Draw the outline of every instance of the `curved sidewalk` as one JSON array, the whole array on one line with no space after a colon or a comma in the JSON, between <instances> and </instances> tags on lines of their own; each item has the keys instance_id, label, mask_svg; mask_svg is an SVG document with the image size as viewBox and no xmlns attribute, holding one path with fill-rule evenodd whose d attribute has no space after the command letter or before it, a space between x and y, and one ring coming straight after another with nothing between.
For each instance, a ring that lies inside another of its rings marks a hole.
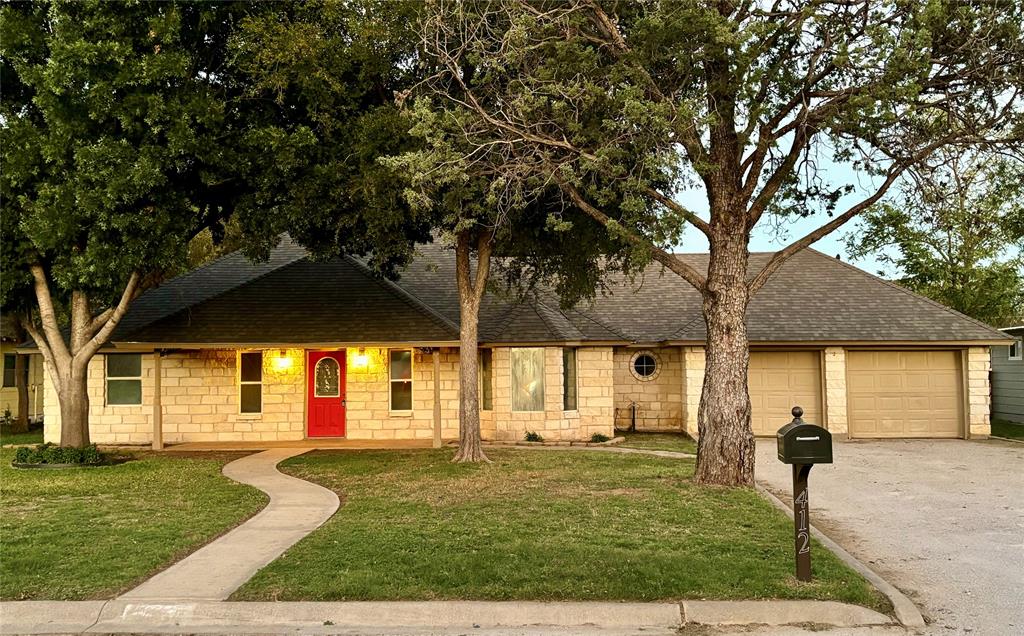
<instances>
[{"instance_id":1,"label":"curved sidewalk","mask_svg":"<svg viewBox=\"0 0 1024 636\"><path fill-rule=\"evenodd\" d=\"M257 572L330 518L341 504L337 495L326 488L280 473L275 466L285 459L307 452L309 448L274 448L232 462L224 466L222 474L238 482L256 487L269 495L271 501L263 510L249 520L126 593L118 598L128 601L218 601L226 599Z\"/></svg>"}]
</instances>

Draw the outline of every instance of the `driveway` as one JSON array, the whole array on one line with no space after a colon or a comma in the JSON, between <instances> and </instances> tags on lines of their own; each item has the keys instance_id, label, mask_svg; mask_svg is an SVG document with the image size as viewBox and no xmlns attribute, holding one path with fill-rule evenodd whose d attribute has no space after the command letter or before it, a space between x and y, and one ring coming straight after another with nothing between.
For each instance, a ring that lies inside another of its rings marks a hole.
<instances>
[{"instance_id":1,"label":"driveway","mask_svg":"<svg viewBox=\"0 0 1024 636\"><path fill-rule=\"evenodd\" d=\"M931 623L930 633L1024 634L1024 444L994 440L901 440L836 442L834 464L813 467L809 483L811 522L917 602ZM757 479L787 503L792 503L793 478L790 467L777 461L774 438L758 441Z\"/></svg>"},{"instance_id":2,"label":"driveway","mask_svg":"<svg viewBox=\"0 0 1024 636\"><path fill-rule=\"evenodd\" d=\"M931 624L928 632L945 634L968 633L989 635L1024 633L1024 445L998 441L928 440L894 440L835 443L835 464L814 467L809 480L811 522L916 601ZM775 441L766 439L758 442L756 479L790 504L792 486L790 468L777 460Z\"/></svg>"}]
</instances>

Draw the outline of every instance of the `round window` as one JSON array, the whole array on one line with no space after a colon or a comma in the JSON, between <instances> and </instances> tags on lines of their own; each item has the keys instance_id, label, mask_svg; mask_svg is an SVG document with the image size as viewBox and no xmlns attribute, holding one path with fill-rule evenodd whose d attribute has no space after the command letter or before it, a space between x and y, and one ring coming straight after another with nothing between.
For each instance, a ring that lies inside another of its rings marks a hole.
<instances>
[{"instance_id":1,"label":"round window","mask_svg":"<svg viewBox=\"0 0 1024 636\"><path fill-rule=\"evenodd\" d=\"M658 359L655 353L648 351L640 351L632 356L631 361L631 372L638 380L650 380L656 377L659 370Z\"/></svg>"}]
</instances>

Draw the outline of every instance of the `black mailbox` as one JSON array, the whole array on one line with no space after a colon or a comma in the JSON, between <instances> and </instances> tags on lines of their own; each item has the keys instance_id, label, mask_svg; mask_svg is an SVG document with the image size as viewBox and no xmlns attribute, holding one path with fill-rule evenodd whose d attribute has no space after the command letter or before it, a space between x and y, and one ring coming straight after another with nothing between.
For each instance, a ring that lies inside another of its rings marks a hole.
<instances>
[{"instance_id":1,"label":"black mailbox","mask_svg":"<svg viewBox=\"0 0 1024 636\"><path fill-rule=\"evenodd\" d=\"M812 424L806 423L802 420L803 410L798 406L792 409L794 420L779 429L777 433L778 459L786 464L808 464L833 463L833 456L831 435L825 428Z\"/></svg>"}]
</instances>

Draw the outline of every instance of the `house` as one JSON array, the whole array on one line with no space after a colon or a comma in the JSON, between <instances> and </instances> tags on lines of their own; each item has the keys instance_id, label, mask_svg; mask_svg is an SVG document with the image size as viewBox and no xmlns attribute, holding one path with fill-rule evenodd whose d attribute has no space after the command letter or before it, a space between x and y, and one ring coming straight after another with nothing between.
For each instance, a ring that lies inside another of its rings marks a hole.
<instances>
[{"instance_id":1,"label":"house","mask_svg":"<svg viewBox=\"0 0 1024 636\"><path fill-rule=\"evenodd\" d=\"M452 252L432 244L419 247L415 261L393 282L375 277L360 259L347 257L314 263L300 246L286 239L265 263L253 264L234 253L149 291L135 301L106 348L90 364L91 437L99 443L264 442L326 438L357 440L419 440L426 445L458 437L458 304ZM748 322L751 342L750 387L755 433L768 436L789 420L792 405L803 406L806 420L827 426L837 437L967 437L989 435L989 346L1007 341L1005 334L823 254L808 250L792 258L751 302ZM519 440L530 430L550 440L583 440L633 425L639 430L695 432L705 363L705 330L699 294L681 279L653 264L639 279L614 281L594 302L566 310L544 293L524 299L488 292L481 309L481 417L485 440ZM54 390L45 391L46 440L59 440L60 416ZM708 255L684 254L678 257L704 269ZM750 267L759 268L770 255L753 254Z\"/></svg>"},{"instance_id":2,"label":"house","mask_svg":"<svg viewBox=\"0 0 1024 636\"><path fill-rule=\"evenodd\" d=\"M0 355L2 355L2 382L0 382L0 416L9 411L15 418L18 413L18 397L16 385L16 348L18 344L18 335L8 317L0 317ZM37 353L28 354L26 369L26 380L28 384L28 418L34 422L43 415L43 368L41 355Z\"/></svg>"},{"instance_id":3,"label":"house","mask_svg":"<svg viewBox=\"0 0 1024 636\"><path fill-rule=\"evenodd\" d=\"M991 347L991 356L992 418L1024 423L1024 325L1000 330L1014 339L1008 343Z\"/></svg>"}]
</instances>

